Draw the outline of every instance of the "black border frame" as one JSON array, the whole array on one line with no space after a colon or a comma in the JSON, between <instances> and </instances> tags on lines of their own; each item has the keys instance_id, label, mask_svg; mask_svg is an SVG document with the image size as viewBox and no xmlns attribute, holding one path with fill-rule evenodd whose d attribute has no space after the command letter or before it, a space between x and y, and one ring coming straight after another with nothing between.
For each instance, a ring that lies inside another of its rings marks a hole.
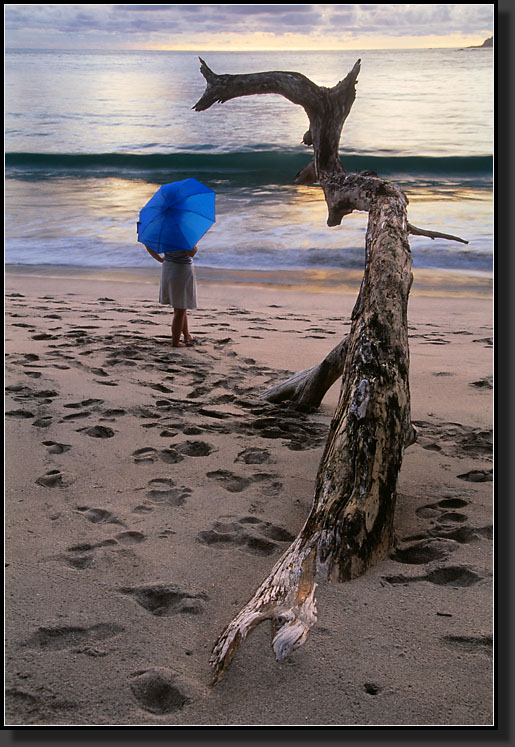
<instances>
[{"instance_id":1,"label":"black border frame","mask_svg":"<svg viewBox=\"0 0 515 747\"><path fill-rule=\"evenodd\" d=\"M515 287L513 232L515 209L512 197L511 182L514 171L512 142L515 119L513 115L513 53L511 47L514 25L512 0L501 0L494 4L494 63L496 88L494 161L495 167L494 330L495 385L494 389L495 429L494 493L495 503L495 651L494 658L495 718L493 726L475 727L288 727L170 727L166 728L138 727L125 728L83 727L48 728L36 727L3 728L2 744L89 743L94 741L96 747L117 743L130 744L165 742L177 747L216 742L247 743L276 742L314 740L345 743L345 747L383 742L436 744L440 747L464 742L476 745L515 744L515 702L513 694L514 659L513 654L514 604L513 585L514 549L510 541L514 534L512 502L515 498L515 451L512 446L512 431L515 417L512 387L515 357L514 348L515 293L510 290ZM95 735L87 735L90 728L96 729ZM145 735L138 734L138 729L146 729ZM271 730L275 733L261 733L263 729ZM239 733L239 729L246 729L245 735Z\"/></svg>"}]
</instances>

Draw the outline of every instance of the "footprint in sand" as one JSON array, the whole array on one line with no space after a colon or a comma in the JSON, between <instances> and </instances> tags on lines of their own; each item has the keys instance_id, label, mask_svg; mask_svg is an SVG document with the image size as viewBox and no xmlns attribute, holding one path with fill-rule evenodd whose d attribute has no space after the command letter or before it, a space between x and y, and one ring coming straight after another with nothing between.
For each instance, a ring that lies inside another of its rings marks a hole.
<instances>
[{"instance_id":1,"label":"footprint in sand","mask_svg":"<svg viewBox=\"0 0 515 747\"><path fill-rule=\"evenodd\" d=\"M473 386L477 388L489 390L493 389L493 377L488 376L470 383L470 386Z\"/></svg>"},{"instance_id":2,"label":"footprint in sand","mask_svg":"<svg viewBox=\"0 0 515 747\"><path fill-rule=\"evenodd\" d=\"M277 495L282 491L283 485L280 481L276 479L279 475L272 473L256 473L250 478L252 483L261 485L261 492L266 496L272 497Z\"/></svg>"},{"instance_id":3,"label":"footprint in sand","mask_svg":"<svg viewBox=\"0 0 515 747\"><path fill-rule=\"evenodd\" d=\"M5 387L5 391L10 394L21 395L20 397L15 397L15 399L24 399L32 396L32 390L28 387L22 384L13 384Z\"/></svg>"},{"instance_id":4,"label":"footprint in sand","mask_svg":"<svg viewBox=\"0 0 515 747\"><path fill-rule=\"evenodd\" d=\"M100 623L89 627L74 626L39 627L28 639L20 644L20 646L45 651L59 651L65 649L72 649L79 645L89 644L105 640L125 632L125 628L120 625L112 623Z\"/></svg>"},{"instance_id":5,"label":"footprint in sand","mask_svg":"<svg viewBox=\"0 0 515 747\"><path fill-rule=\"evenodd\" d=\"M437 522L443 524L456 523L463 523L467 521L468 517L464 514L454 511L449 511L441 514Z\"/></svg>"},{"instance_id":6,"label":"footprint in sand","mask_svg":"<svg viewBox=\"0 0 515 747\"><path fill-rule=\"evenodd\" d=\"M177 406L176 402L163 399L159 399L155 401L155 406L159 409L161 413L165 413L169 416L176 416L179 418L183 416L184 412L183 408Z\"/></svg>"},{"instance_id":7,"label":"footprint in sand","mask_svg":"<svg viewBox=\"0 0 515 747\"><path fill-rule=\"evenodd\" d=\"M48 453L55 454L61 454L71 449L70 445L60 443L52 441L43 441L43 445L47 447Z\"/></svg>"},{"instance_id":8,"label":"footprint in sand","mask_svg":"<svg viewBox=\"0 0 515 747\"><path fill-rule=\"evenodd\" d=\"M133 530L129 530L115 535L115 538L118 542L126 544L139 544L147 539L146 538L145 534L139 531Z\"/></svg>"},{"instance_id":9,"label":"footprint in sand","mask_svg":"<svg viewBox=\"0 0 515 747\"><path fill-rule=\"evenodd\" d=\"M185 589L173 584L156 584L137 587L126 587L118 589L120 593L132 597L142 607L155 616L168 616L178 614L200 614L204 611L205 603L209 598L205 592Z\"/></svg>"},{"instance_id":10,"label":"footprint in sand","mask_svg":"<svg viewBox=\"0 0 515 747\"><path fill-rule=\"evenodd\" d=\"M154 463L156 460L157 450L151 447L143 447L133 452L134 462L139 464L146 463Z\"/></svg>"},{"instance_id":11,"label":"footprint in sand","mask_svg":"<svg viewBox=\"0 0 515 747\"><path fill-rule=\"evenodd\" d=\"M65 554L57 558L64 560L67 565L77 570L84 570L91 567L94 562L94 558L91 554L85 553L87 554Z\"/></svg>"},{"instance_id":12,"label":"footprint in sand","mask_svg":"<svg viewBox=\"0 0 515 747\"><path fill-rule=\"evenodd\" d=\"M460 498L449 497L432 504L428 504L416 510L417 516L436 520L436 525L423 534L412 538L407 537L404 541L435 538L440 538L446 540L452 540L460 544L466 544L483 539L492 539L493 530L491 526L475 528L463 525L468 520L466 515L456 511L452 511L448 509L463 509L468 505L468 501ZM456 528L456 524L463 524Z\"/></svg>"},{"instance_id":13,"label":"footprint in sand","mask_svg":"<svg viewBox=\"0 0 515 747\"><path fill-rule=\"evenodd\" d=\"M135 672L132 676L130 684L131 691L141 708L153 714L164 715L178 711L191 702L195 696L194 689L183 679L170 670L165 668L154 667L150 669Z\"/></svg>"},{"instance_id":14,"label":"footprint in sand","mask_svg":"<svg viewBox=\"0 0 515 747\"><path fill-rule=\"evenodd\" d=\"M425 421L414 421L418 434L417 443L424 449L436 451L452 456L463 457L465 451L469 455L484 458L490 458L492 453L492 431L473 428L459 423L432 423Z\"/></svg>"},{"instance_id":15,"label":"footprint in sand","mask_svg":"<svg viewBox=\"0 0 515 747\"><path fill-rule=\"evenodd\" d=\"M47 333L42 333L31 336L33 337L30 338L37 341L52 340L59 339L59 335L51 335Z\"/></svg>"},{"instance_id":16,"label":"footprint in sand","mask_svg":"<svg viewBox=\"0 0 515 747\"><path fill-rule=\"evenodd\" d=\"M234 416L229 412L228 412L210 407L200 407L198 410L198 414L212 419L220 420L229 419Z\"/></svg>"},{"instance_id":17,"label":"footprint in sand","mask_svg":"<svg viewBox=\"0 0 515 747\"><path fill-rule=\"evenodd\" d=\"M465 566L449 566L435 569L422 576L413 577L400 575L394 576L382 577L382 580L391 585L406 585L411 583L426 582L441 586L458 587L468 587L484 581L489 574L484 573Z\"/></svg>"},{"instance_id":18,"label":"footprint in sand","mask_svg":"<svg viewBox=\"0 0 515 747\"><path fill-rule=\"evenodd\" d=\"M105 524L110 523L123 525L123 522L116 517L111 511L99 508L91 508L87 506L80 506L75 509L84 516L88 521L95 524Z\"/></svg>"},{"instance_id":19,"label":"footprint in sand","mask_svg":"<svg viewBox=\"0 0 515 747\"><path fill-rule=\"evenodd\" d=\"M52 470L41 476L34 482L39 485L43 487L50 488L59 487L63 485L63 476L59 470Z\"/></svg>"},{"instance_id":20,"label":"footprint in sand","mask_svg":"<svg viewBox=\"0 0 515 747\"><path fill-rule=\"evenodd\" d=\"M269 416L265 414L259 418L258 408L253 408L257 417L249 423L243 423L240 429L247 435L258 435L262 438L269 439L284 439L288 441L287 448L294 450L304 450L318 447L327 438L327 426L309 421L301 412L297 411L290 416L285 414L280 417L276 414Z\"/></svg>"},{"instance_id":21,"label":"footprint in sand","mask_svg":"<svg viewBox=\"0 0 515 747\"><path fill-rule=\"evenodd\" d=\"M52 420L51 416L43 416L41 417L36 419L32 424L33 427L46 428L50 426L52 422Z\"/></svg>"},{"instance_id":22,"label":"footprint in sand","mask_svg":"<svg viewBox=\"0 0 515 747\"><path fill-rule=\"evenodd\" d=\"M230 492L241 492L247 489L253 484L261 484L263 494L270 496L276 495L282 490L283 484L276 479L279 475L268 473L256 473L250 477L239 476L227 470L215 470L217 471L208 472L206 476L216 481L226 490Z\"/></svg>"},{"instance_id":23,"label":"footprint in sand","mask_svg":"<svg viewBox=\"0 0 515 747\"><path fill-rule=\"evenodd\" d=\"M6 411L4 416L8 417L20 419L29 419L35 417L35 413L30 411L26 411L21 409Z\"/></svg>"},{"instance_id":24,"label":"footprint in sand","mask_svg":"<svg viewBox=\"0 0 515 747\"><path fill-rule=\"evenodd\" d=\"M64 408L73 409L77 409L85 407L90 407L94 405L98 405L103 404L104 400L100 399L92 398L88 398L90 399L83 400L79 402L74 403L70 403L63 405Z\"/></svg>"},{"instance_id":25,"label":"footprint in sand","mask_svg":"<svg viewBox=\"0 0 515 747\"><path fill-rule=\"evenodd\" d=\"M435 539L433 540L425 540L401 547L396 548L391 554L390 557L397 562L408 564L424 564L443 559L447 557L455 548L454 543L449 541Z\"/></svg>"},{"instance_id":26,"label":"footprint in sand","mask_svg":"<svg viewBox=\"0 0 515 747\"><path fill-rule=\"evenodd\" d=\"M434 503L424 505L416 510L417 515L423 518L430 518L441 515L450 509L465 508L469 502L460 498L446 498Z\"/></svg>"},{"instance_id":27,"label":"footprint in sand","mask_svg":"<svg viewBox=\"0 0 515 747\"><path fill-rule=\"evenodd\" d=\"M178 452L184 455L192 457L205 457L218 450L214 446L204 441L188 440L188 441L178 444L175 447Z\"/></svg>"},{"instance_id":28,"label":"footprint in sand","mask_svg":"<svg viewBox=\"0 0 515 747\"><path fill-rule=\"evenodd\" d=\"M21 688L13 687L5 690L5 713L6 723L14 726L41 723L42 718L41 716L42 712L54 714L57 711L70 711L77 707L77 704L70 701L56 699L44 698Z\"/></svg>"},{"instance_id":29,"label":"footprint in sand","mask_svg":"<svg viewBox=\"0 0 515 747\"><path fill-rule=\"evenodd\" d=\"M234 462L242 462L248 464L260 464L271 463L274 461L269 451L265 449L250 447L239 453Z\"/></svg>"},{"instance_id":30,"label":"footprint in sand","mask_svg":"<svg viewBox=\"0 0 515 747\"><path fill-rule=\"evenodd\" d=\"M95 543L82 543L68 547L66 553L56 558L62 560L69 566L78 570L83 570L91 567L94 563L94 550L105 547L114 546L118 544L115 539L108 539Z\"/></svg>"},{"instance_id":31,"label":"footprint in sand","mask_svg":"<svg viewBox=\"0 0 515 747\"><path fill-rule=\"evenodd\" d=\"M458 479L460 479L469 482L484 482L493 481L493 469L483 469L481 470L472 470L468 472L463 474L457 475Z\"/></svg>"},{"instance_id":32,"label":"footprint in sand","mask_svg":"<svg viewBox=\"0 0 515 747\"><path fill-rule=\"evenodd\" d=\"M154 509L154 508L145 504L140 504L132 509L132 512L138 514L142 515L151 513Z\"/></svg>"},{"instance_id":33,"label":"footprint in sand","mask_svg":"<svg viewBox=\"0 0 515 747\"><path fill-rule=\"evenodd\" d=\"M208 472L207 477L216 481L229 492L242 492L250 486L251 481L247 478L239 476L227 470L218 470L216 471Z\"/></svg>"},{"instance_id":34,"label":"footprint in sand","mask_svg":"<svg viewBox=\"0 0 515 747\"><path fill-rule=\"evenodd\" d=\"M103 368L91 368L90 371L97 376L106 377L110 376L109 375Z\"/></svg>"},{"instance_id":35,"label":"footprint in sand","mask_svg":"<svg viewBox=\"0 0 515 747\"><path fill-rule=\"evenodd\" d=\"M210 390L208 387L200 386L194 389L187 394L187 399L196 399L202 397L210 392Z\"/></svg>"},{"instance_id":36,"label":"footprint in sand","mask_svg":"<svg viewBox=\"0 0 515 747\"><path fill-rule=\"evenodd\" d=\"M462 526L458 528L450 529L444 527L440 527L430 532L431 536L440 537L446 539L450 539L460 544L466 544L484 539L492 539L493 535L493 527L490 525L479 528L475 528L467 526Z\"/></svg>"},{"instance_id":37,"label":"footprint in sand","mask_svg":"<svg viewBox=\"0 0 515 747\"><path fill-rule=\"evenodd\" d=\"M290 532L282 527L261 520L253 516L240 517L226 516L215 522L212 529L198 533L198 540L204 544L224 548L230 548L237 547L249 553L269 556L280 549L279 543L292 542L295 538Z\"/></svg>"},{"instance_id":38,"label":"footprint in sand","mask_svg":"<svg viewBox=\"0 0 515 747\"><path fill-rule=\"evenodd\" d=\"M161 393L169 394L173 393L173 389L170 388L162 384L157 384L147 383L143 385L146 386L152 389Z\"/></svg>"},{"instance_id":39,"label":"footprint in sand","mask_svg":"<svg viewBox=\"0 0 515 747\"><path fill-rule=\"evenodd\" d=\"M166 478L154 478L149 484L150 490L146 493L146 497L154 503L161 504L166 504L175 507L183 505L192 492L192 490L184 486L176 486L173 480Z\"/></svg>"},{"instance_id":40,"label":"footprint in sand","mask_svg":"<svg viewBox=\"0 0 515 747\"><path fill-rule=\"evenodd\" d=\"M469 502L463 499L455 498L444 498L436 503L435 505L442 509L446 510L451 509L463 508L467 506Z\"/></svg>"},{"instance_id":41,"label":"footprint in sand","mask_svg":"<svg viewBox=\"0 0 515 747\"><path fill-rule=\"evenodd\" d=\"M116 418L126 415L127 411L121 408L112 408L104 411L104 417L100 418L103 420L110 420L108 421L116 420Z\"/></svg>"},{"instance_id":42,"label":"footprint in sand","mask_svg":"<svg viewBox=\"0 0 515 747\"><path fill-rule=\"evenodd\" d=\"M144 419L152 418L156 417L156 414L152 411L143 407L137 407L139 408L134 408L132 409L132 413L137 417Z\"/></svg>"},{"instance_id":43,"label":"footprint in sand","mask_svg":"<svg viewBox=\"0 0 515 747\"><path fill-rule=\"evenodd\" d=\"M61 422L67 422L81 419L91 417L92 413L88 411L79 412L73 413L69 415L63 416ZM101 435L96 437L102 437ZM93 434L88 434L91 435Z\"/></svg>"},{"instance_id":44,"label":"footprint in sand","mask_svg":"<svg viewBox=\"0 0 515 747\"><path fill-rule=\"evenodd\" d=\"M157 461L160 460L168 464L174 464L183 460L184 456L179 451L174 448L165 449L160 451L152 447L144 447L135 451L132 455L136 464L152 464Z\"/></svg>"},{"instance_id":45,"label":"footprint in sand","mask_svg":"<svg viewBox=\"0 0 515 747\"><path fill-rule=\"evenodd\" d=\"M475 636L465 635L461 636L455 635L447 635L439 638L446 647L459 651L473 654L477 653L491 655L493 648L493 639L491 635L481 635Z\"/></svg>"},{"instance_id":46,"label":"footprint in sand","mask_svg":"<svg viewBox=\"0 0 515 747\"><path fill-rule=\"evenodd\" d=\"M91 427L78 429L78 432L83 432L90 437L102 439L111 438L115 436L115 431L108 427L100 425L96 425Z\"/></svg>"}]
</instances>

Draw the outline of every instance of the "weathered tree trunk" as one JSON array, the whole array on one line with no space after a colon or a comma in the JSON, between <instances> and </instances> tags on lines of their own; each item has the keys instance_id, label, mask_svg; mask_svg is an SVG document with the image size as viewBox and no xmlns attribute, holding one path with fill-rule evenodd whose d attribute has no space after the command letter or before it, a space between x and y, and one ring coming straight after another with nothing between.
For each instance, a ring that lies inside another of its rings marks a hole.
<instances>
[{"instance_id":1,"label":"weathered tree trunk","mask_svg":"<svg viewBox=\"0 0 515 747\"><path fill-rule=\"evenodd\" d=\"M305 108L311 124L303 140L315 150L312 162L297 176L297 181L319 181L329 210L328 226L340 225L343 216L357 210L369 212L366 236L364 277L352 315L350 334L317 366L299 374L264 395L273 402L285 398L316 406L338 376L343 375L340 396L318 472L311 511L301 532L245 606L222 633L214 647L211 662L218 682L240 644L257 624L267 619L272 621L273 645L277 660L282 660L303 642L316 619L315 588L320 580L346 581L356 577L385 556L392 544L397 480L405 447L415 439L410 419L409 364L407 305L412 279L406 197L396 185L384 181L372 172L347 174L338 156L339 135L355 97L355 87L360 65L359 60L345 79L331 89L319 87L298 73L281 72L217 76L201 61L208 88L194 109L199 111L234 97L262 93L279 93ZM430 236L420 228L415 231Z\"/></svg>"},{"instance_id":2,"label":"weathered tree trunk","mask_svg":"<svg viewBox=\"0 0 515 747\"><path fill-rule=\"evenodd\" d=\"M411 280L411 260L405 225L405 201L400 195L381 199L371 208L367 236L367 272L353 313L351 331L345 341L348 350L339 404L332 420L329 436L319 468L311 512L300 534L250 600L224 631L213 650L215 681L221 676L241 642L256 625L266 619L272 620L274 650L277 659L282 660L303 643L316 618L315 592L317 580L347 581L357 576L386 555L392 543L397 478L401 465L404 446L410 439L409 355L407 333L407 303Z\"/></svg>"}]
</instances>

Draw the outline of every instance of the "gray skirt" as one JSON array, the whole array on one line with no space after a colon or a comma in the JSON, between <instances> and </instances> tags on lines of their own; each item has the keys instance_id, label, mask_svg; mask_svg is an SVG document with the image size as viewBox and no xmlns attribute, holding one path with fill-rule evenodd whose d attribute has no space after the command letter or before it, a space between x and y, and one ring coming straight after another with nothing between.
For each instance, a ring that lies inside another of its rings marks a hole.
<instances>
[{"instance_id":1,"label":"gray skirt","mask_svg":"<svg viewBox=\"0 0 515 747\"><path fill-rule=\"evenodd\" d=\"M163 261L162 266L160 287L159 302L162 304L167 304L179 309L197 309L196 284L196 280L195 269L193 263L177 263L170 261Z\"/></svg>"}]
</instances>

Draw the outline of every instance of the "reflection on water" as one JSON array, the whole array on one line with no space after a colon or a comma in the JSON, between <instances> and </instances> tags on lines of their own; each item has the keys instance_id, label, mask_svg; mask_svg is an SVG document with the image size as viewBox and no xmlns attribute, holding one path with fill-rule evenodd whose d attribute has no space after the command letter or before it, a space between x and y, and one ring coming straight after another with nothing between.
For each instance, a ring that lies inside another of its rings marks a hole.
<instances>
[{"instance_id":1,"label":"reflection on water","mask_svg":"<svg viewBox=\"0 0 515 747\"><path fill-rule=\"evenodd\" d=\"M200 113L191 110L205 88L197 54L176 52L48 52L9 51L5 58L6 148L11 160L6 159L6 262L42 262L105 267L146 267L153 262L135 238L139 211L161 184L194 175L217 191L217 222L202 241L196 263L201 268L244 268L252 270L358 270L362 269L367 216L358 212L346 217L340 227L327 228L327 210L320 187L293 187L293 176L311 159L311 150L299 144L309 122L303 109L277 95L241 97ZM410 200L408 218L414 225L467 238L468 245L413 236L411 243L415 267L453 268L468 271L490 271L492 259L492 214L491 179L493 66L491 50L433 50L382 50L355 52L199 53L215 72L232 74L274 69L299 71L320 85L331 86L343 79L359 57L362 61L356 99L341 138L342 159L348 171L370 169L399 184Z\"/></svg>"},{"instance_id":2,"label":"reflection on water","mask_svg":"<svg viewBox=\"0 0 515 747\"><path fill-rule=\"evenodd\" d=\"M104 178L81 180L69 177L40 182L9 179L6 184L6 262L39 262L60 263L64 255L70 264L143 267L152 261L136 239L136 228L139 212L161 184L132 179ZM363 266L367 214L356 212L344 218L341 226L329 228L327 224L327 210L321 189L317 186L244 188L233 189L219 185L216 204L216 223L200 243L196 263L201 266L261 269L359 268ZM448 191L428 192L421 189L409 193L408 219L416 226L460 236L470 242L467 246L446 241L415 237L410 240L415 266L457 268L490 271L492 258L492 204L489 190L468 191L456 200L450 186Z\"/></svg>"}]
</instances>

